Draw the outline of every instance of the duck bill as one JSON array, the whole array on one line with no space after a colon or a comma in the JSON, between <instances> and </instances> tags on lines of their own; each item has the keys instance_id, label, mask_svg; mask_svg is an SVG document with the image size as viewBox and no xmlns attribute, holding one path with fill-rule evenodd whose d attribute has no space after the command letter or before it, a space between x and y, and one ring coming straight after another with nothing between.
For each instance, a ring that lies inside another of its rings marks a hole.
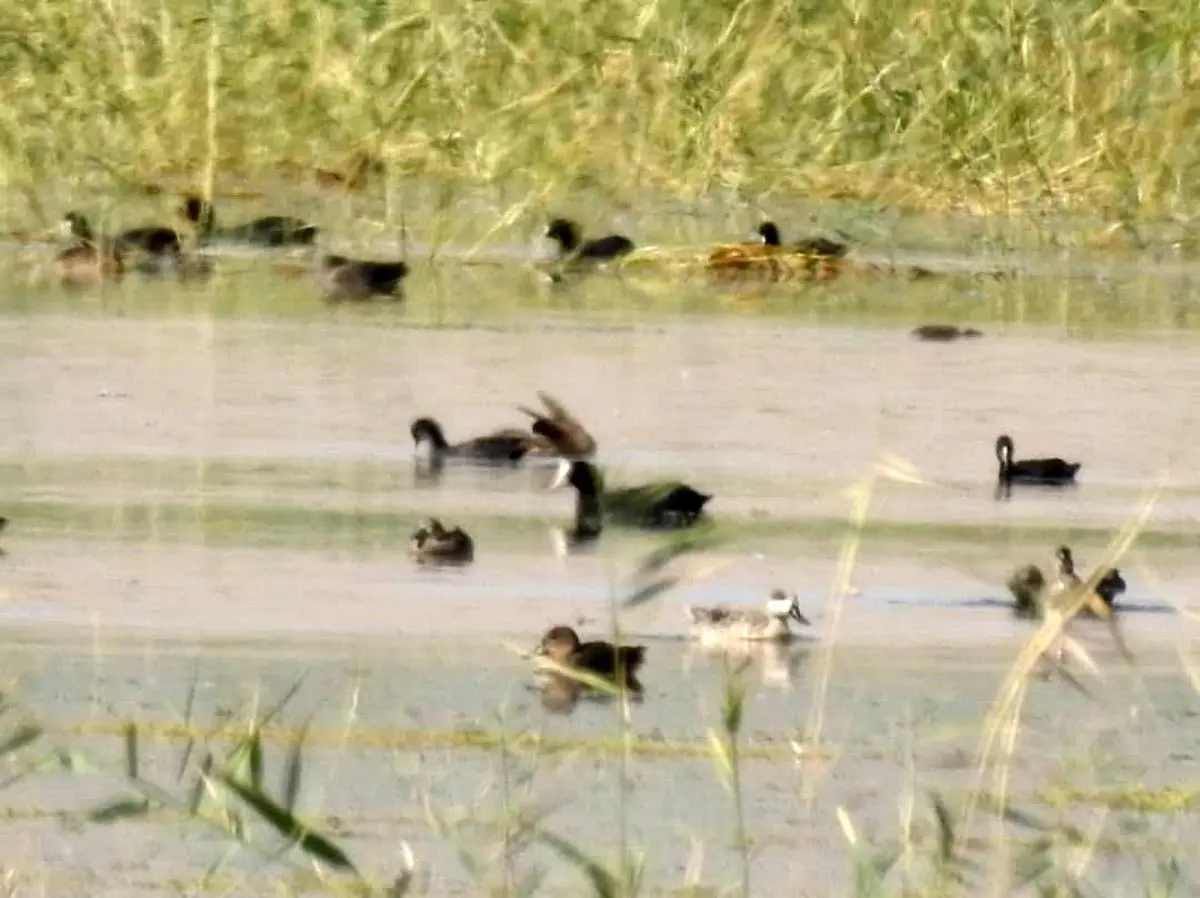
<instances>
[{"instance_id":1,"label":"duck bill","mask_svg":"<svg viewBox=\"0 0 1200 898\"><path fill-rule=\"evenodd\" d=\"M554 476L548 488L552 490L561 488L569 482L572 468L572 462L566 459L561 459Z\"/></svg>"}]
</instances>

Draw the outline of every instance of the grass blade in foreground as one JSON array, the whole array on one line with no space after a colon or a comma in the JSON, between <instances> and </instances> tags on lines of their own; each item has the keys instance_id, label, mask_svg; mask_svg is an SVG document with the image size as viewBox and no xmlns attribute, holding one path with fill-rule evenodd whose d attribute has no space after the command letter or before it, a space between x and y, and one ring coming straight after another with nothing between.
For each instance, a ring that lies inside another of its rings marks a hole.
<instances>
[{"instance_id":1,"label":"grass blade in foreground","mask_svg":"<svg viewBox=\"0 0 1200 898\"><path fill-rule=\"evenodd\" d=\"M357 874L357 870L345 853L330 840L303 823L291 813L258 790L224 773L220 773L216 777L255 811L284 838L298 846L311 856L339 869L346 870Z\"/></svg>"}]
</instances>

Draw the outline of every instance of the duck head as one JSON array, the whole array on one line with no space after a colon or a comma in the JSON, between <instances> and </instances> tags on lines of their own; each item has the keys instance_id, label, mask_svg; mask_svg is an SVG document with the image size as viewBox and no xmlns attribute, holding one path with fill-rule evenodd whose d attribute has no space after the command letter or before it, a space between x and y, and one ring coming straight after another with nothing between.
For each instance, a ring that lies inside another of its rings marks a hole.
<instances>
[{"instance_id":1,"label":"duck head","mask_svg":"<svg viewBox=\"0 0 1200 898\"><path fill-rule=\"evenodd\" d=\"M776 224L772 221L766 221L759 225L757 232L761 238L764 245L777 247L781 245L781 238L779 230Z\"/></svg>"},{"instance_id":2,"label":"duck head","mask_svg":"<svg viewBox=\"0 0 1200 898\"><path fill-rule=\"evenodd\" d=\"M574 629L568 626L555 626L546 632L543 636L536 654L549 657L560 662L568 660L580 647L580 641L578 635Z\"/></svg>"},{"instance_id":3,"label":"duck head","mask_svg":"<svg viewBox=\"0 0 1200 898\"><path fill-rule=\"evenodd\" d=\"M1124 593L1127 587L1125 582L1118 569L1112 567L1096 585L1095 591L1108 606L1114 605L1116 597Z\"/></svg>"},{"instance_id":4,"label":"duck head","mask_svg":"<svg viewBox=\"0 0 1200 898\"><path fill-rule=\"evenodd\" d=\"M995 446L996 456L1002 467L1006 468L1012 464L1012 459L1014 451L1014 445L1012 439L1007 435L1002 435L997 438Z\"/></svg>"},{"instance_id":5,"label":"duck head","mask_svg":"<svg viewBox=\"0 0 1200 898\"><path fill-rule=\"evenodd\" d=\"M410 433L414 442L416 456L432 456L449 447L448 443L440 426L434 419L427 417L421 417L412 422L410 429Z\"/></svg>"},{"instance_id":6,"label":"duck head","mask_svg":"<svg viewBox=\"0 0 1200 898\"><path fill-rule=\"evenodd\" d=\"M212 204L198 195L188 194L179 210L180 214L203 234L209 233L215 229L215 214Z\"/></svg>"},{"instance_id":7,"label":"duck head","mask_svg":"<svg viewBox=\"0 0 1200 898\"><path fill-rule=\"evenodd\" d=\"M58 229L61 236L65 238L73 237L82 240L90 241L94 239L94 235L88 219L81 213L74 211L69 211L60 222Z\"/></svg>"},{"instance_id":8,"label":"duck head","mask_svg":"<svg viewBox=\"0 0 1200 898\"><path fill-rule=\"evenodd\" d=\"M1069 576L1075 573L1074 563L1072 553L1068 546L1059 546L1055 554L1058 562L1060 575Z\"/></svg>"},{"instance_id":9,"label":"duck head","mask_svg":"<svg viewBox=\"0 0 1200 898\"><path fill-rule=\"evenodd\" d=\"M563 218L555 218L549 224L544 236L558 243L563 253L569 253L577 248L581 240L581 234L579 226L573 221Z\"/></svg>"},{"instance_id":10,"label":"duck head","mask_svg":"<svg viewBox=\"0 0 1200 898\"><path fill-rule=\"evenodd\" d=\"M573 487L582 494L588 496L595 496L600 492L601 484L598 472L594 466L586 461L561 459L554 477L550 485L550 489L557 489L569 485Z\"/></svg>"},{"instance_id":11,"label":"duck head","mask_svg":"<svg viewBox=\"0 0 1200 898\"><path fill-rule=\"evenodd\" d=\"M767 603L767 611L770 615L783 619L791 618L804 625L811 625L810 621L802 614L799 606L798 597L794 594L787 594L781 589L773 590Z\"/></svg>"}]
</instances>

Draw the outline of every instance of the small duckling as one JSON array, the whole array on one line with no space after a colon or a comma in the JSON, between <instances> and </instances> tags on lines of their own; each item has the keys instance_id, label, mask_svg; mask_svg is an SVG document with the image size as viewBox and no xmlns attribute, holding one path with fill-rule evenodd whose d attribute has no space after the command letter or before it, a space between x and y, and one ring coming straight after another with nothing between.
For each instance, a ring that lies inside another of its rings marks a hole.
<instances>
[{"instance_id":1,"label":"small duckling","mask_svg":"<svg viewBox=\"0 0 1200 898\"><path fill-rule=\"evenodd\" d=\"M1074 485L1076 474L1081 467L1081 463L1069 463L1057 457L1032 459L1013 461L1014 445L1012 439L1007 435L1002 435L996 439L995 450L999 464L998 483L1004 486L1016 483L1023 484L1054 486Z\"/></svg>"},{"instance_id":2,"label":"small duckling","mask_svg":"<svg viewBox=\"0 0 1200 898\"><path fill-rule=\"evenodd\" d=\"M646 649L643 645L617 646L605 641L581 642L577 632L569 626L554 626L543 635L537 654L549 657L561 665L590 673L614 682L636 692L642 691L642 686L635 675L643 663Z\"/></svg>"},{"instance_id":3,"label":"small duckling","mask_svg":"<svg viewBox=\"0 0 1200 898\"><path fill-rule=\"evenodd\" d=\"M788 642L795 637L788 624L793 620L804 626L811 626L811 622L801 612L797 596L776 588L771 593L764 610L749 608L734 608L727 606L691 606L687 608L692 625L692 637L704 643L721 643L753 641Z\"/></svg>"},{"instance_id":4,"label":"small duckling","mask_svg":"<svg viewBox=\"0 0 1200 898\"><path fill-rule=\"evenodd\" d=\"M939 324L927 324L916 327L910 334L918 340L932 342L949 342L961 339L977 338L983 336L982 332L974 328L961 328L955 325Z\"/></svg>"},{"instance_id":5,"label":"small duckling","mask_svg":"<svg viewBox=\"0 0 1200 898\"><path fill-rule=\"evenodd\" d=\"M257 218L243 224L228 228L217 228L214 208L210 202L197 195L189 194L185 198L180 210L181 214L196 227L199 241L222 240L242 242L261 246L312 245L320 231L317 227L299 218L275 215Z\"/></svg>"},{"instance_id":6,"label":"small duckling","mask_svg":"<svg viewBox=\"0 0 1200 898\"><path fill-rule=\"evenodd\" d=\"M430 519L422 523L412 535L410 541L410 552L418 562L428 562L452 564L466 564L473 560L473 541L469 535L459 527L448 529L437 519Z\"/></svg>"},{"instance_id":7,"label":"small duckling","mask_svg":"<svg viewBox=\"0 0 1200 898\"><path fill-rule=\"evenodd\" d=\"M584 241L579 226L574 222L565 218L555 218L549 224L544 236L557 242L560 250L560 259L567 261L606 261L621 257L633 251L634 243L627 237L615 234Z\"/></svg>"},{"instance_id":8,"label":"small duckling","mask_svg":"<svg viewBox=\"0 0 1200 898\"><path fill-rule=\"evenodd\" d=\"M366 300L376 295L393 297L402 280L410 270L404 261L388 262L350 259L339 255L327 255L320 261L319 282L327 301L355 300Z\"/></svg>"}]
</instances>

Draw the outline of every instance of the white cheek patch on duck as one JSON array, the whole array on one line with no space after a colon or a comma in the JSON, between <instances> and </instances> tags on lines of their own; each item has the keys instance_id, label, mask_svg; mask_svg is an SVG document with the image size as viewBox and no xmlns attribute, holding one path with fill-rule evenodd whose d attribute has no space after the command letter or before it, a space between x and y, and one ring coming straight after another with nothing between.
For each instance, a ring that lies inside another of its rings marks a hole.
<instances>
[{"instance_id":1,"label":"white cheek patch on duck","mask_svg":"<svg viewBox=\"0 0 1200 898\"><path fill-rule=\"evenodd\" d=\"M414 449L414 458L418 460L431 460L435 454L435 447L434 442L429 436L423 436L416 441Z\"/></svg>"},{"instance_id":2,"label":"white cheek patch on duck","mask_svg":"<svg viewBox=\"0 0 1200 898\"><path fill-rule=\"evenodd\" d=\"M572 469L572 462L564 459L559 462L558 467L549 488L554 489L561 488L569 482Z\"/></svg>"}]
</instances>

